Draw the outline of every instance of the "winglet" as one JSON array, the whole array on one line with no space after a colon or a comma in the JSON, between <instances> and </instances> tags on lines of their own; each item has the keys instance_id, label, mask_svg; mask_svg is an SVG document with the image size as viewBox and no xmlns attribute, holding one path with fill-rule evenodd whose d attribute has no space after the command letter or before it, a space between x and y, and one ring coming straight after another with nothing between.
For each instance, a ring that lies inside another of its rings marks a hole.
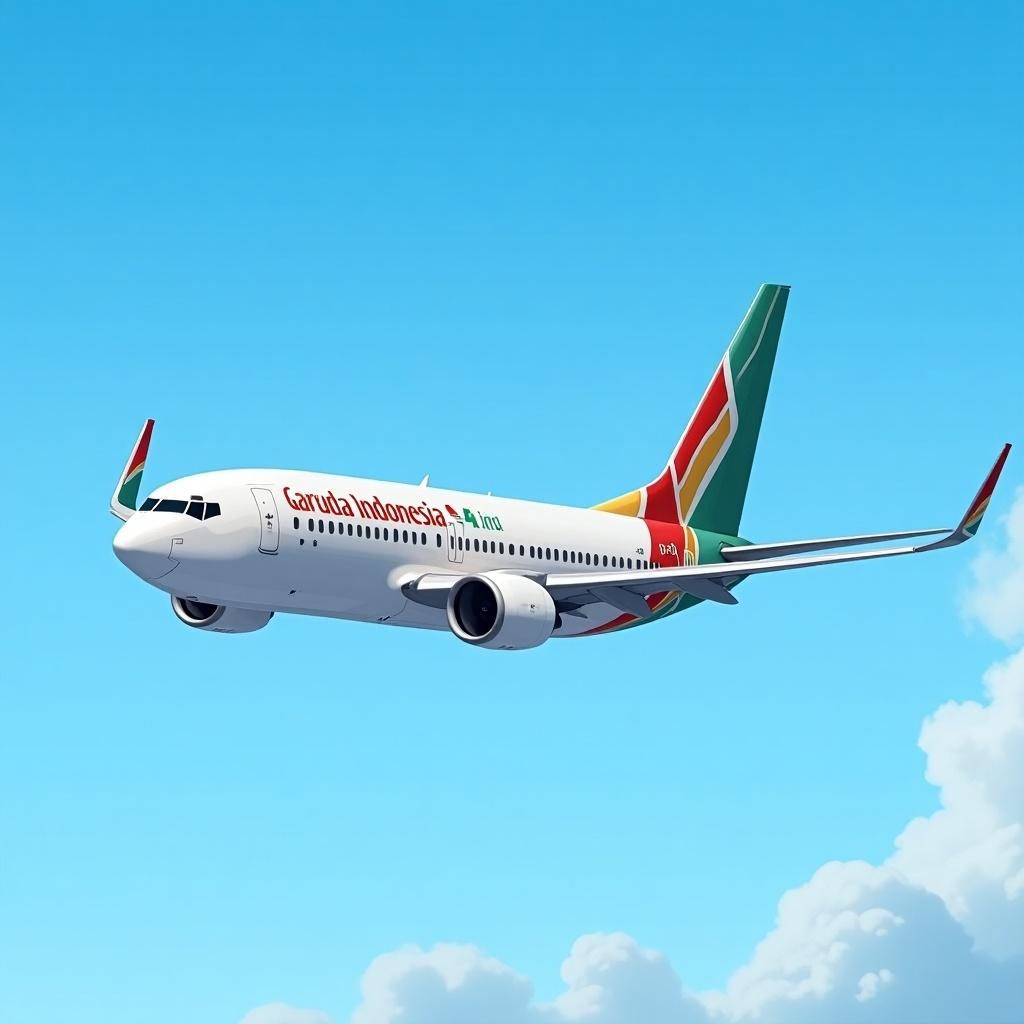
<instances>
[{"instance_id":1,"label":"winglet","mask_svg":"<svg viewBox=\"0 0 1024 1024\"><path fill-rule=\"evenodd\" d=\"M110 510L117 518L127 521L136 510L138 495L155 421L148 418L141 431L128 461L125 466L111 499Z\"/></svg>"},{"instance_id":2,"label":"winglet","mask_svg":"<svg viewBox=\"0 0 1024 1024\"><path fill-rule=\"evenodd\" d=\"M974 536L978 529L1011 448L1008 442L1004 447L956 531L969 536Z\"/></svg>"},{"instance_id":3,"label":"winglet","mask_svg":"<svg viewBox=\"0 0 1024 1024\"><path fill-rule=\"evenodd\" d=\"M916 549L921 551L956 545L973 537L977 532L987 508L1011 448L1011 444L1006 443L992 468L989 472L971 504L958 525L947 537Z\"/></svg>"}]
</instances>

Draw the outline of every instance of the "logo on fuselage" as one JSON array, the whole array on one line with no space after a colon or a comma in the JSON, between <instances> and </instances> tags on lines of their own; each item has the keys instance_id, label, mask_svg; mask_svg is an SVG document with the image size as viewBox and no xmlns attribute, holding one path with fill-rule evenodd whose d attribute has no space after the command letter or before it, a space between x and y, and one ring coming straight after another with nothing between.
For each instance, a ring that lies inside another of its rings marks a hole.
<instances>
[{"instance_id":1,"label":"logo on fuselage","mask_svg":"<svg viewBox=\"0 0 1024 1024\"><path fill-rule=\"evenodd\" d=\"M340 498L330 491L326 494L294 491L284 486L283 492L286 503L295 511L316 512L328 515L407 523L412 525L445 527L447 523L440 508L432 508L425 502L417 505L400 503L383 502L377 494L371 500L360 498L351 493Z\"/></svg>"},{"instance_id":2,"label":"logo on fuselage","mask_svg":"<svg viewBox=\"0 0 1024 1024\"><path fill-rule=\"evenodd\" d=\"M482 530L503 531L503 527L498 516L486 515L463 507L461 515L450 505L446 504L444 511L427 503L411 504L384 502L377 494L370 499L361 498L352 493L339 497L332 491L322 494L314 492L294 491L289 487L283 487L284 498L289 507L297 511L344 517L406 523L421 526L447 527L448 518Z\"/></svg>"},{"instance_id":3,"label":"logo on fuselage","mask_svg":"<svg viewBox=\"0 0 1024 1024\"><path fill-rule=\"evenodd\" d=\"M503 531L503 527L498 516L485 515L479 512L474 513L474 511L464 507L461 515L450 505L446 504L445 508L450 517L465 524L482 530Z\"/></svg>"}]
</instances>

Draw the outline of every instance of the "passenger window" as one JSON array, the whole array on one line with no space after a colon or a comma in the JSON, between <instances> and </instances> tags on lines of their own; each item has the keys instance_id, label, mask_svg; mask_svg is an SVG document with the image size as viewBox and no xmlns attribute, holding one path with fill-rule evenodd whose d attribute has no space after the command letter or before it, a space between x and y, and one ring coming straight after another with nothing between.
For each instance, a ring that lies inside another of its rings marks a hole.
<instances>
[{"instance_id":1,"label":"passenger window","mask_svg":"<svg viewBox=\"0 0 1024 1024\"><path fill-rule=\"evenodd\" d=\"M633 567L632 560L630 557L627 561L627 565L628 569L632 569Z\"/></svg>"},{"instance_id":2,"label":"passenger window","mask_svg":"<svg viewBox=\"0 0 1024 1024\"><path fill-rule=\"evenodd\" d=\"M313 532L315 528L314 521L311 517L308 521L308 528L309 532Z\"/></svg>"},{"instance_id":3,"label":"passenger window","mask_svg":"<svg viewBox=\"0 0 1024 1024\"><path fill-rule=\"evenodd\" d=\"M328 520L328 533L333 535L335 526L333 520Z\"/></svg>"},{"instance_id":4,"label":"passenger window","mask_svg":"<svg viewBox=\"0 0 1024 1024\"><path fill-rule=\"evenodd\" d=\"M603 562L602 560L603 567L608 567L608 557L609 556L605 555L603 557Z\"/></svg>"},{"instance_id":5,"label":"passenger window","mask_svg":"<svg viewBox=\"0 0 1024 1024\"><path fill-rule=\"evenodd\" d=\"M497 553L496 552L496 544L493 540L490 543L490 552L493 554Z\"/></svg>"},{"instance_id":6,"label":"passenger window","mask_svg":"<svg viewBox=\"0 0 1024 1024\"><path fill-rule=\"evenodd\" d=\"M463 537L459 536L461 537L458 537L458 543L457 541L458 550L463 550Z\"/></svg>"},{"instance_id":7,"label":"passenger window","mask_svg":"<svg viewBox=\"0 0 1024 1024\"><path fill-rule=\"evenodd\" d=\"M554 549L554 561L557 562L559 561L559 551L556 547L556 549Z\"/></svg>"},{"instance_id":8,"label":"passenger window","mask_svg":"<svg viewBox=\"0 0 1024 1024\"><path fill-rule=\"evenodd\" d=\"M357 537L362 537L362 531L363 529L361 524L357 525L356 533Z\"/></svg>"},{"instance_id":9,"label":"passenger window","mask_svg":"<svg viewBox=\"0 0 1024 1024\"><path fill-rule=\"evenodd\" d=\"M439 550L442 546L442 540L441 535L439 532L436 537L436 545Z\"/></svg>"},{"instance_id":10,"label":"passenger window","mask_svg":"<svg viewBox=\"0 0 1024 1024\"><path fill-rule=\"evenodd\" d=\"M479 539L474 539L474 550L475 552L479 552L480 548L479 543Z\"/></svg>"},{"instance_id":11,"label":"passenger window","mask_svg":"<svg viewBox=\"0 0 1024 1024\"><path fill-rule=\"evenodd\" d=\"M525 557L525 546L521 544L519 546L519 551L520 557Z\"/></svg>"},{"instance_id":12,"label":"passenger window","mask_svg":"<svg viewBox=\"0 0 1024 1024\"><path fill-rule=\"evenodd\" d=\"M321 534L323 534L325 528L323 519L318 521L318 529Z\"/></svg>"},{"instance_id":13,"label":"passenger window","mask_svg":"<svg viewBox=\"0 0 1024 1024\"><path fill-rule=\"evenodd\" d=\"M546 559L550 561L552 558L552 553L550 548L546 548L545 550L546 554Z\"/></svg>"},{"instance_id":14,"label":"passenger window","mask_svg":"<svg viewBox=\"0 0 1024 1024\"><path fill-rule=\"evenodd\" d=\"M348 522L347 527L347 533L350 538L353 534L353 524Z\"/></svg>"},{"instance_id":15,"label":"passenger window","mask_svg":"<svg viewBox=\"0 0 1024 1024\"><path fill-rule=\"evenodd\" d=\"M299 525L300 525L298 517L294 517L293 522L293 528L297 530L299 529Z\"/></svg>"},{"instance_id":16,"label":"passenger window","mask_svg":"<svg viewBox=\"0 0 1024 1024\"><path fill-rule=\"evenodd\" d=\"M498 553L500 554L504 554L504 543L499 541L498 550L499 548Z\"/></svg>"},{"instance_id":17,"label":"passenger window","mask_svg":"<svg viewBox=\"0 0 1024 1024\"><path fill-rule=\"evenodd\" d=\"M151 498L147 498L140 507L139 511L144 511L142 512L153 510L157 504L156 499Z\"/></svg>"},{"instance_id":18,"label":"passenger window","mask_svg":"<svg viewBox=\"0 0 1024 1024\"><path fill-rule=\"evenodd\" d=\"M385 528L383 532L383 540L388 542L389 538L389 529Z\"/></svg>"},{"instance_id":19,"label":"passenger window","mask_svg":"<svg viewBox=\"0 0 1024 1024\"><path fill-rule=\"evenodd\" d=\"M426 546L427 540L426 534L421 532L420 536L421 544Z\"/></svg>"},{"instance_id":20,"label":"passenger window","mask_svg":"<svg viewBox=\"0 0 1024 1024\"><path fill-rule=\"evenodd\" d=\"M379 527L374 527L374 539L379 541L381 537L381 532Z\"/></svg>"},{"instance_id":21,"label":"passenger window","mask_svg":"<svg viewBox=\"0 0 1024 1024\"><path fill-rule=\"evenodd\" d=\"M535 554L535 546L531 545L529 550L530 552L530 557L532 558L536 557Z\"/></svg>"},{"instance_id":22,"label":"passenger window","mask_svg":"<svg viewBox=\"0 0 1024 1024\"><path fill-rule=\"evenodd\" d=\"M402 531L402 537L403 543L409 543L408 533L407 529Z\"/></svg>"},{"instance_id":23,"label":"passenger window","mask_svg":"<svg viewBox=\"0 0 1024 1024\"><path fill-rule=\"evenodd\" d=\"M415 531L413 531L411 535L412 542L414 545L417 544L417 535Z\"/></svg>"}]
</instances>

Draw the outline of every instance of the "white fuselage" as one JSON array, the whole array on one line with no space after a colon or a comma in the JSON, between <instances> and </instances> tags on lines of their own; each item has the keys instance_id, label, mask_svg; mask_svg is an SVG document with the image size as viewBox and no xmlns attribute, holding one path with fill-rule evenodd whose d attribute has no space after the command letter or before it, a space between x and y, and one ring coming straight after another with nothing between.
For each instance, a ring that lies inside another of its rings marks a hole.
<instances>
[{"instance_id":1,"label":"white fuselage","mask_svg":"<svg viewBox=\"0 0 1024 1024\"><path fill-rule=\"evenodd\" d=\"M447 630L446 610L409 601L401 586L428 572L465 575L503 570L551 573L603 568L640 569L650 565L652 538L646 521L611 513L403 484L299 471L242 469L197 474L158 488L118 532L114 546L119 558L148 583L175 596L212 604L271 612L285 612ZM554 636L582 635L612 623L622 612L608 605L597 602L560 621ZM172 511L150 510L164 500L172 503Z\"/></svg>"}]
</instances>

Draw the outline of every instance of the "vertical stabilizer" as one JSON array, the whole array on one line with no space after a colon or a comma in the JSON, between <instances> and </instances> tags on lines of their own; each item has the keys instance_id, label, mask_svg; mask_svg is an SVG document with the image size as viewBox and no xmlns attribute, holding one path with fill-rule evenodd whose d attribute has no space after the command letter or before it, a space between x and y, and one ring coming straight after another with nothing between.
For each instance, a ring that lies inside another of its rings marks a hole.
<instances>
[{"instance_id":1,"label":"vertical stabilizer","mask_svg":"<svg viewBox=\"0 0 1024 1024\"><path fill-rule=\"evenodd\" d=\"M789 292L789 286L762 284L661 475L644 487L595 507L602 510L687 525L724 534L737 535Z\"/></svg>"}]
</instances>

